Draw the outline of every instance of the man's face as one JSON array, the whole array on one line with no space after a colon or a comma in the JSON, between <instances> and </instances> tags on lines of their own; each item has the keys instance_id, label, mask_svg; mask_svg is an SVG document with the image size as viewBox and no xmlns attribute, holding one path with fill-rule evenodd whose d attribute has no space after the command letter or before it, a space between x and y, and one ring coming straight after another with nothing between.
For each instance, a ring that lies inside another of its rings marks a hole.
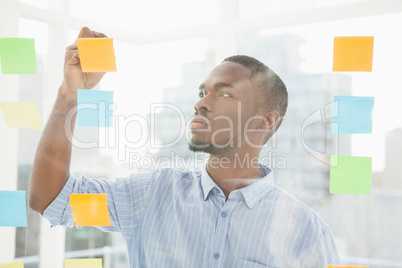
<instances>
[{"instance_id":1,"label":"man's face","mask_svg":"<svg viewBox=\"0 0 402 268\"><path fill-rule=\"evenodd\" d=\"M251 70L239 64L231 62L223 62L212 70L204 82L200 85L199 92L199 99L195 105L195 113L190 125L191 135L190 149L194 151L202 151L213 154L218 154L227 152L236 147L240 147L244 145L244 127L247 121L256 114L257 109L256 100L256 93L250 80Z\"/></svg>"}]
</instances>

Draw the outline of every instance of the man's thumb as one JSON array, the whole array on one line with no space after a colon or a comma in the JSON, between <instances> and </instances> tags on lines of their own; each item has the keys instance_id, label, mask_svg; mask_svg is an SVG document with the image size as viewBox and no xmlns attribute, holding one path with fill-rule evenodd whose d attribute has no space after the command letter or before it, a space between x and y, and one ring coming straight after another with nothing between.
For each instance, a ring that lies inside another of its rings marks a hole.
<instances>
[{"instance_id":1,"label":"man's thumb","mask_svg":"<svg viewBox=\"0 0 402 268\"><path fill-rule=\"evenodd\" d=\"M80 38L93 38L95 37L92 31L87 27L83 27L83 29L82 27L78 36Z\"/></svg>"}]
</instances>

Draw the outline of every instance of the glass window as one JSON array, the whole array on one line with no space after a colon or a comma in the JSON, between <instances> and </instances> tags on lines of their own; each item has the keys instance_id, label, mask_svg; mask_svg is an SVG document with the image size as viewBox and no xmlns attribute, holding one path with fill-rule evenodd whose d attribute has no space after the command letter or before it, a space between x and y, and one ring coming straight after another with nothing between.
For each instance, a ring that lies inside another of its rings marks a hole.
<instances>
[{"instance_id":1,"label":"glass window","mask_svg":"<svg viewBox=\"0 0 402 268\"><path fill-rule=\"evenodd\" d=\"M37 75L21 75L19 78L19 101L35 101L43 123L44 95L46 85L47 59L49 36L49 24L23 18L19 19L19 36L26 38L35 38L35 44L37 67ZM41 131L24 129L18 129L18 190L23 190L27 191L29 186L29 178L31 173L34 155L41 135ZM28 210L28 228L16 228L16 248L15 257L35 256L39 254L40 224L41 220L39 214L29 209Z\"/></svg>"},{"instance_id":2,"label":"glass window","mask_svg":"<svg viewBox=\"0 0 402 268\"><path fill-rule=\"evenodd\" d=\"M179 0L165 1L161 0L141 1L128 1L120 0L111 2L107 0L103 0L97 1L95 6L91 1L70 0L70 12L72 16L92 21L134 33L141 34L164 31L181 28L185 28L213 23L217 21L218 9L218 2L213 0L201 1L197 1L193 0L189 1Z\"/></svg>"},{"instance_id":3,"label":"glass window","mask_svg":"<svg viewBox=\"0 0 402 268\"><path fill-rule=\"evenodd\" d=\"M44 55L48 52L49 40L49 27L47 23L45 23L33 20L22 18L20 18L19 23L19 35L20 37L29 38L34 38L35 40L35 47L36 53L40 55Z\"/></svg>"},{"instance_id":4,"label":"glass window","mask_svg":"<svg viewBox=\"0 0 402 268\"><path fill-rule=\"evenodd\" d=\"M370 0L247 0L237 0L237 22L226 32L228 22L218 16L234 17L233 10L224 4L228 1L162 0L138 1L108 0L90 1L68 0L20 0L15 2L14 11L10 16L21 16L17 10L18 5L31 5L23 12L33 12L14 19L19 20L18 37L35 38L38 75L0 76L0 86L7 85L7 92L0 95L15 98L9 101L35 101L43 122L54 100L48 97L58 89L53 85L58 78L52 70L58 68L61 76L65 40L70 46L78 35L77 23L112 27L120 37L126 33L137 34L136 44L113 39L118 71L106 75L95 89L114 91L114 127L106 128L76 127L75 138L84 143L96 142L96 146L85 148L77 142L74 146L70 172L96 178L113 179L166 166L177 168L200 169L199 157L188 150L182 120L187 121L194 111L194 104L198 97L198 88L216 63L216 55L224 55L225 47L216 39L196 35L191 39L180 35L180 30L197 31L204 26L212 25L231 40L237 40L237 53L253 56L263 61L284 79L290 94L288 113L279 131L264 148L261 161L274 169L276 183L306 203L328 222L334 234L343 265L366 265L372 268L402 267L402 249L397 238L402 237L400 206L402 198L401 168L400 164L402 125L400 118L402 107L399 102L401 84L399 63L402 59L402 37L389 29L402 24L402 13L314 23L282 28L258 29L249 32L249 18L273 15L282 16L290 24L293 18L285 18L288 13L313 11L323 8L330 9L375 2ZM128 267L126 243L119 233L104 233L95 228L62 229L54 244L46 245L50 256L41 255L42 244L51 234L49 225L44 226L39 214L28 209L28 228L16 228L15 241L6 241L5 245L16 244L11 251L17 259L24 259L25 267L34 268L43 266L43 256L62 265L56 251L64 248L66 258L102 257L104 267ZM325 118L305 128L302 136L303 123L315 112L325 116L324 107L332 102L334 95L374 96L373 134L335 135L331 133L330 120ZM372 195L351 195L329 194L329 166L308 153L307 147L323 155L335 154L373 157ZM333 36L375 36L373 72L352 73L332 72ZM20 129L15 132L19 142L11 147L10 158L18 154L18 171L17 190L28 190L34 154L42 132ZM163 32L169 42L150 42L141 35ZM10 261L9 254L0 255L0 264ZM26 18L38 18L45 12L42 22ZM59 22L60 10L65 19L63 25ZM52 5L70 8L53 10ZM18 86L12 89L12 81L17 81ZM115 33L104 33L111 37ZM0 10L5 6L0 3Z\"/></svg>"},{"instance_id":5,"label":"glass window","mask_svg":"<svg viewBox=\"0 0 402 268\"><path fill-rule=\"evenodd\" d=\"M396 138L401 133L402 123L399 117L402 111L398 101L401 95L397 89L401 84L399 77L400 70L398 62L402 61L402 38L391 31L383 31L402 23L402 13L376 16L266 30L255 32L238 34L238 54L247 54L261 59L284 79L289 91L289 106L286 118L274 140L263 154L270 160L275 170L277 183L306 203L321 215L330 225L334 233L342 261L346 264L365 265L371 267L394 267L402 264L402 254L396 238L402 235L398 228L389 229L402 223L402 216L394 211L396 205L402 201L401 182L396 174L401 174L402 170L396 159L400 158L397 151L402 145ZM375 96L372 134L334 135L328 124L332 121L324 119L304 129L304 137L302 137L302 126L306 119L318 110L324 116L324 106L333 102L333 95L368 96ZM373 160L372 194L367 196L335 194L329 194L329 166L315 158L307 152L306 146L324 154L333 154L359 156L370 156ZM333 36L375 36L373 72L332 72ZM278 163L286 162L286 169L281 169Z\"/></svg>"},{"instance_id":6,"label":"glass window","mask_svg":"<svg viewBox=\"0 0 402 268\"><path fill-rule=\"evenodd\" d=\"M213 54L209 54L209 43L207 39L199 38L193 39L138 46L114 39L114 45L118 72L114 73L107 73L97 88L104 90L110 90L114 92L115 113L114 111L115 123L113 128L92 129L77 127L75 136L81 141L86 142L97 141L102 147L82 150L74 148L78 155L74 155L71 169L82 174L92 173L88 168L87 162L89 158L94 160L93 171L95 176L104 176L109 173L112 179L119 176L128 176L136 167L140 168L135 161L130 164L130 152L132 158L134 153L157 153L156 146L151 146L151 128L155 136L152 142L156 144L163 142L173 141L181 135L180 114L188 118L193 112L193 107L198 95L198 86L205 78L214 61ZM95 155L103 159L109 164L100 169ZM169 121L159 116L164 115L163 111L170 114ZM168 127L167 123L177 122L178 128ZM164 109L159 103L170 103L170 108ZM182 140L183 148L187 151L184 136ZM155 125L151 126L151 116L156 116L152 119ZM149 166L148 170L156 167ZM127 146L135 148L130 150Z\"/></svg>"},{"instance_id":7,"label":"glass window","mask_svg":"<svg viewBox=\"0 0 402 268\"><path fill-rule=\"evenodd\" d=\"M49 8L49 0L19 0L20 2L21 3L37 7L45 9Z\"/></svg>"},{"instance_id":8,"label":"glass window","mask_svg":"<svg viewBox=\"0 0 402 268\"><path fill-rule=\"evenodd\" d=\"M338 6L368 1L369 0L322 0L318 1L314 0L284 0L280 1L270 0L238 0L238 16L241 18L245 18L258 17L267 15L278 14L283 14L300 11L306 11L324 7Z\"/></svg>"},{"instance_id":9,"label":"glass window","mask_svg":"<svg viewBox=\"0 0 402 268\"><path fill-rule=\"evenodd\" d=\"M114 73L107 73L97 88L103 90L110 90L114 92L114 102L116 109L114 113L115 120L112 128L96 128L76 127L75 132L75 137L82 142L98 142L98 148L86 149L74 146L71 168L73 174L83 174L89 177L99 177L111 179L128 176L134 172L156 169L161 162L158 158L164 161L170 161L169 165L173 166L175 162L171 154L172 148L161 149L151 145L150 132L154 131L156 144L165 144L177 138L180 133L179 129L183 127L180 120L180 112L188 118L193 112L193 106L198 96L198 86L205 78L214 61L213 54L209 53L209 40L201 38L138 46L114 39L114 45L118 71ZM105 257L101 250L105 245L122 249L113 253L111 257L111 267L127 266L127 255L124 242L120 234L108 233L103 233L92 228L84 228L79 230L69 228L66 232L66 251L79 251L82 257L87 257L86 249L95 249L99 251L99 255ZM184 137L177 141L174 151L175 155L185 158L190 156ZM153 111L151 107L161 103L168 103L172 106L159 105ZM142 135L146 135L144 144L141 139ZM154 117L154 122L151 126L151 117ZM179 110L179 114L170 108Z\"/></svg>"}]
</instances>

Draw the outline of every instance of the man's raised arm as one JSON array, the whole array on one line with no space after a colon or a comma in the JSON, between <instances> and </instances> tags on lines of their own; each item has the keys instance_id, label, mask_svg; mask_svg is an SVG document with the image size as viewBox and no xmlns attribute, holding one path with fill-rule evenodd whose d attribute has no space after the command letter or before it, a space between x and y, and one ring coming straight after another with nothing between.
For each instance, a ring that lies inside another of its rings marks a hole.
<instances>
[{"instance_id":1,"label":"man's raised arm","mask_svg":"<svg viewBox=\"0 0 402 268\"><path fill-rule=\"evenodd\" d=\"M74 126L76 116L77 96L77 89L91 89L100 81L105 73L83 73L81 69L80 61L78 53L77 42L67 47L65 55L64 72L64 79L62 84L59 89L56 101L41 138L36 153L31 176L29 195L29 204L32 209L42 214L50 203L55 199L68 179L69 173L72 146L70 141L72 137L68 137L66 133L72 133ZM79 38L101 38L106 37L104 34L92 31L84 26L79 33ZM71 111L75 112L71 122L66 122L66 116ZM65 131L65 127L71 129L71 131Z\"/></svg>"}]
</instances>

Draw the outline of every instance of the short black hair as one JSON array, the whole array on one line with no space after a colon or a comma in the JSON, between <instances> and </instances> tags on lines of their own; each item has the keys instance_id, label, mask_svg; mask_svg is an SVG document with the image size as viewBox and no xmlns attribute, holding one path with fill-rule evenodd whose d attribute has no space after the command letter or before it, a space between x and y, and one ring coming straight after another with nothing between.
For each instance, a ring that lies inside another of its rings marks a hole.
<instances>
[{"instance_id":1,"label":"short black hair","mask_svg":"<svg viewBox=\"0 0 402 268\"><path fill-rule=\"evenodd\" d=\"M260 107L264 107L268 110L276 110L280 116L280 120L277 126L277 129L282 122L284 116L285 116L288 104L288 94L287 89L284 83L280 77L273 71L263 63L256 59L252 57L243 55L235 55L224 59L223 62L232 62L240 64L249 69L252 73L250 79L256 88L257 94L257 103Z\"/></svg>"}]
</instances>

